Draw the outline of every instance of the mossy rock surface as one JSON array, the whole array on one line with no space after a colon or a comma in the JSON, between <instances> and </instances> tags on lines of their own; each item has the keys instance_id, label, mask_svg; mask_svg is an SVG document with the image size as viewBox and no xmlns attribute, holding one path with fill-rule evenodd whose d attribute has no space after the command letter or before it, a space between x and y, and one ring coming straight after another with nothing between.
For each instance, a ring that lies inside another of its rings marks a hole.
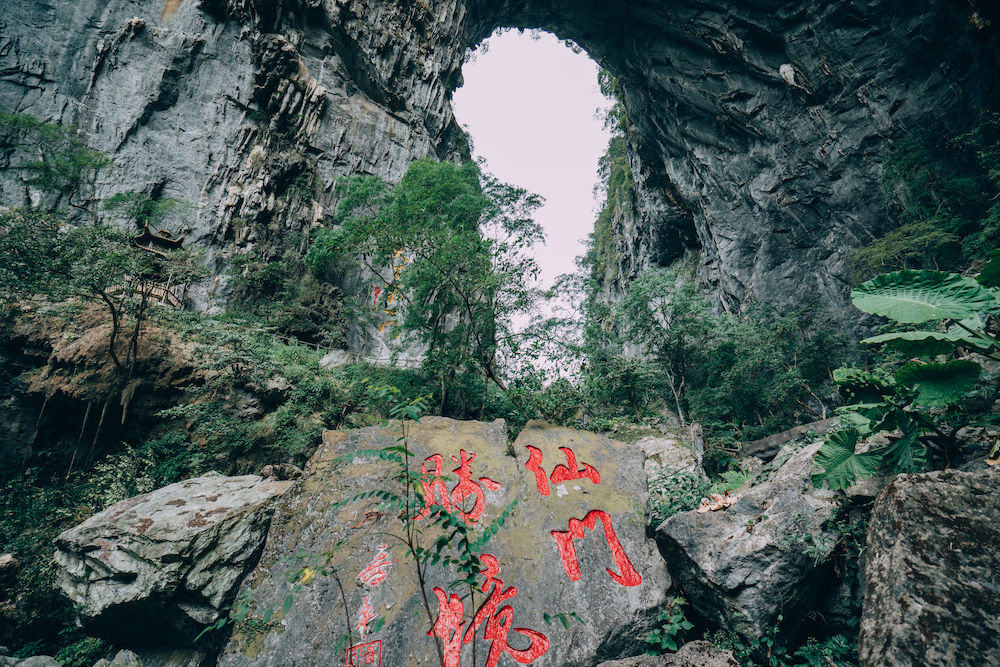
<instances>
[{"instance_id":1,"label":"mossy rock surface","mask_svg":"<svg viewBox=\"0 0 1000 667\"><path fill-rule=\"evenodd\" d=\"M434 473L440 460L442 477L433 498L465 516L474 537L508 511L506 520L482 550L496 564L506 599L499 607L500 617L510 605L508 641L514 650L545 650L533 665L583 665L635 651L665 596L670 580L654 542L645 538L642 514L647 495L641 450L591 433L531 421L512 445L507 443L505 423L462 422L443 418L427 418L407 427L411 470ZM374 496L351 501L356 495L374 491L401 492L394 465L372 452L398 444L398 424L346 432L327 432L302 481L285 499L274 520L260 564L243 589L255 597L250 614L261 619L272 608L272 629L263 639L243 637L238 627L219 665L274 665L344 663L348 624L356 652L377 650L384 664L440 664L432 638L426 635L432 624L424 605L414 562L401 538L406 526ZM471 609L468 586L448 586L457 577L454 568L437 565L427 568L425 591L433 619L438 618L439 602L433 588L464 609L463 632L469 629ZM459 646L462 665L481 664L498 640L484 637L489 620L478 627L475 641ZM426 519L416 522L423 545L429 548L440 532ZM357 633L361 613L369 610L375 617L362 640ZM481 575L475 594L476 607L486 598ZM385 576L362 577L366 569ZM290 608L283 605L289 593L294 594Z\"/></svg>"}]
</instances>

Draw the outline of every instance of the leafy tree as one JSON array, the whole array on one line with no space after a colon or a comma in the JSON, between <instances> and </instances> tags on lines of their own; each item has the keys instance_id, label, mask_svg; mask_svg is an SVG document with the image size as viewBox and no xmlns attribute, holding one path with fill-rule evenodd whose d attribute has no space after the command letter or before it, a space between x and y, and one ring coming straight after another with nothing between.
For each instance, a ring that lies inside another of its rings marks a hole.
<instances>
[{"instance_id":1,"label":"leafy tree","mask_svg":"<svg viewBox=\"0 0 1000 667\"><path fill-rule=\"evenodd\" d=\"M80 199L87 197L100 171L110 166L111 162L106 155L87 146L74 128L58 124L42 122L27 114L2 114L0 118L0 149L26 153L25 160L8 168L26 172L28 185L44 191L50 191L66 197L66 202L72 207L85 213L96 224L98 220L97 213Z\"/></svg>"},{"instance_id":2,"label":"leafy tree","mask_svg":"<svg viewBox=\"0 0 1000 667\"><path fill-rule=\"evenodd\" d=\"M710 316L707 302L698 290L691 271L685 278L676 270L649 270L632 282L620 306L619 318L629 339L644 346L655 360L657 369L662 374L671 393L682 427L686 422L686 410L685 404L687 384L696 366L704 361L703 355L709 350L720 331L717 319Z\"/></svg>"},{"instance_id":3,"label":"leafy tree","mask_svg":"<svg viewBox=\"0 0 1000 667\"><path fill-rule=\"evenodd\" d=\"M140 228L147 222L152 227L156 228L168 221L175 213L185 213L191 207L187 203L175 198L163 197L155 197L148 194L131 190L127 190L114 195L103 202L101 207L105 210L111 211Z\"/></svg>"},{"instance_id":4,"label":"leafy tree","mask_svg":"<svg viewBox=\"0 0 1000 667\"><path fill-rule=\"evenodd\" d=\"M57 300L75 297L102 303L111 319L108 353L116 369L127 379L133 374L146 315L154 300L153 288L162 282L191 283L205 274L199 253L178 250L165 257L147 252L135 246L130 237L116 228L98 223L75 226L64 223L55 215L30 208L0 211L0 259L4 259L0 274L0 294L10 300L43 293ZM124 350L118 341L125 337Z\"/></svg>"},{"instance_id":5,"label":"leafy tree","mask_svg":"<svg viewBox=\"0 0 1000 667\"><path fill-rule=\"evenodd\" d=\"M164 255L151 253L138 248L127 234L100 221L95 209L78 201L91 188L99 172L112 163L107 156L86 146L72 127L40 121L25 114L0 115L0 146L27 158L11 168L28 172L27 184L58 196L56 204L48 209L33 207L0 211L0 259L5 260L0 271L0 296L11 300L42 293L56 299L78 297L103 303L112 322L107 351L121 379L130 379L134 373L143 328L154 288L161 282L190 284L206 274L199 254L185 250ZM124 208L131 214L161 214L176 203L157 200L141 193L127 192L111 198L105 208ZM57 207L62 195L70 206L87 213L91 224L69 225ZM124 336L124 350L118 342Z\"/></svg>"},{"instance_id":6,"label":"leafy tree","mask_svg":"<svg viewBox=\"0 0 1000 667\"><path fill-rule=\"evenodd\" d=\"M539 269L525 252L543 237L540 227L530 217L541 202L539 197L487 177L480 185L480 172L474 163L459 165L427 159L413 162L398 185L392 189L374 177L354 177L340 184L339 229L320 231L306 256L306 262L317 276L328 272L346 257L359 257L368 271L373 287L385 287L382 299L393 293L403 300L400 330L413 335L426 349L424 368L440 381L442 412L447 403L447 389L459 373L470 369L505 392L503 360L519 350L519 338L512 327L512 316L529 310L537 294L530 286ZM397 276L388 268L402 259L404 265Z\"/></svg>"}]
</instances>

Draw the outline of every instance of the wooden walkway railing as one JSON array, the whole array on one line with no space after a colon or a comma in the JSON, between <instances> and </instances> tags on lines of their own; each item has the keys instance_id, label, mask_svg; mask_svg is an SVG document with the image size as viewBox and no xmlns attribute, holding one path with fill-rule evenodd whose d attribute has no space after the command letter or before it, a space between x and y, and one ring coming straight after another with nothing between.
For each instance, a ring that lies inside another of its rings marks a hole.
<instances>
[{"instance_id":1,"label":"wooden walkway railing","mask_svg":"<svg viewBox=\"0 0 1000 667\"><path fill-rule=\"evenodd\" d=\"M183 303L169 284L165 283L153 283L153 284L138 282L112 286L108 291L109 295L123 292L131 286L131 290L141 296L144 294L148 298L155 299L160 305L168 305L176 309L183 309Z\"/></svg>"}]
</instances>

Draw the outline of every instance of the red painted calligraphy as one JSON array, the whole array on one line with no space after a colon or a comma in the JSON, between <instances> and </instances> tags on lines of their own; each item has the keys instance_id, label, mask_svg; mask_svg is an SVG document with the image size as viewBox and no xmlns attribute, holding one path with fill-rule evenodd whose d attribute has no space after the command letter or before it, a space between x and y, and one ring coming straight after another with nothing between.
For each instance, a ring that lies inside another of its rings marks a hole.
<instances>
[{"instance_id":1,"label":"red painted calligraphy","mask_svg":"<svg viewBox=\"0 0 1000 667\"><path fill-rule=\"evenodd\" d=\"M359 612L359 622L355 629L358 629L361 639L365 639L366 637L368 624L378 616L371 605L369 596L365 596L363 600L363 604Z\"/></svg>"},{"instance_id":2,"label":"red painted calligraphy","mask_svg":"<svg viewBox=\"0 0 1000 667\"><path fill-rule=\"evenodd\" d=\"M451 499L453 506L462 516L466 522L477 522L481 517L485 508L485 495L482 486L490 490L499 490L502 485L487 477L480 477L477 484L471 478L471 463L476 458L476 454L460 449L460 457L451 456L452 460L460 466L453 471L457 474L459 480L451 494ZM475 499L472 508L466 512L464 500L473 495Z\"/></svg>"},{"instance_id":3,"label":"red painted calligraphy","mask_svg":"<svg viewBox=\"0 0 1000 667\"><path fill-rule=\"evenodd\" d=\"M581 574L574 540L585 537L585 529L595 530L596 520L601 520L607 542L615 565L619 568L620 572L616 572L609 568L605 568L613 580L623 586L635 586L642 583L642 578L630 561L615 533L609 513L599 510L592 510L581 520L570 518L567 531L550 531L556 542L564 568L571 581L579 581Z\"/></svg>"},{"instance_id":4,"label":"red painted calligraphy","mask_svg":"<svg viewBox=\"0 0 1000 667\"><path fill-rule=\"evenodd\" d=\"M548 650L549 641L545 635L534 630L513 627L513 610L511 605L501 605L518 594L518 588L511 586L504 588L504 582L499 578L500 568L496 557L484 553L481 558L487 566L482 590L489 595L462 633L464 603L460 597L454 594L447 595L441 588L434 588L439 604L439 614L431 634L439 636L444 647L444 667L459 667L461 644L471 643L478 629L485 623L484 638L491 643L486 662L486 667L496 667L502 654L506 653L518 663L528 664L539 658ZM507 642L511 629L529 641L526 649L516 649Z\"/></svg>"},{"instance_id":5,"label":"red painted calligraphy","mask_svg":"<svg viewBox=\"0 0 1000 667\"><path fill-rule=\"evenodd\" d=\"M553 470L550 479L555 485L566 481L585 478L590 480L595 484L599 484L601 480L599 472L590 464L584 463L582 468L578 469L575 454L570 448L564 447L559 447L565 456L567 461L566 465L557 465Z\"/></svg>"},{"instance_id":6,"label":"red painted calligraphy","mask_svg":"<svg viewBox=\"0 0 1000 667\"><path fill-rule=\"evenodd\" d=\"M537 488L540 494L544 496L550 495L549 483L558 484L577 479L588 479L598 485L601 481L600 473L591 465L584 462L579 468L574 451L567 447L560 447L567 461L566 465L560 464L555 466L547 481L545 471L542 467L543 455L540 449L529 445L525 445L529 452L529 458L525 465L526 469L534 473Z\"/></svg>"},{"instance_id":7,"label":"red painted calligraphy","mask_svg":"<svg viewBox=\"0 0 1000 667\"><path fill-rule=\"evenodd\" d=\"M541 466L543 459L543 455L540 449L527 444L526 448L529 450L529 458L525 465L526 469L534 473L536 481L536 486L539 493L544 496L550 495L550 490L545 471Z\"/></svg>"},{"instance_id":8,"label":"red painted calligraphy","mask_svg":"<svg viewBox=\"0 0 1000 667\"><path fill-rule=\"evenodd\" d=\"M383 582L387 576L387 570L392 563L387 550L387 545L383 544L378 546L378 553L367 567L359 573L357 577L363 584L371 586L376 586Z\"/></svg>"},{"instance_id":9,"label":"red painted calligraphy","mask_svg":"<svg viewBox=\"0 0 1000 667\"><path fill-rule=\"evenodd\" d=\"M451 510L450 494L442 477L442 457L439 453L430 456L421 464L423 495L425 506L416 519L423 519L429 516L432 506L438 505L448 511ZM428 462L433 462L433 470L428 469Z\"/></svg>"},{"instance_id":10,"label":"red painted calligraphy","mask_svg":"<svg viewBox=\"0 0 1000 667\"><path fill-rule=\"evenodd\" d=\"M452 455L452 460L459 465L453 471L459 480L450 493L442 477L442 455L435 454L427 458L422 465L422 476L423 494L425 506L416 519L422 519L429 516L432 506L438 505L448 511L454 510L460 514L467 523L476 522L481 518L485 509L485 494L483 487L494 492L502 488L501 484L487 477L479 477L477 481L473 480L471 465L477 454L461 449L459 457ZM472 507L467 509L468 505L466 500L473 497ZM428 469L428 462L432 462L433 469Z\"/></svg>"},{"instance_id":11,"label":"red painted calligraphy","mask_svg":"<svg viewBox=\"0 0 1000 667\"><path fill-rule=\"evenodd\" d=\"M345 667L381 667L381 640L376 640L371 642L350 647L347 651L345 663Z\"/></svg>"},{"instance_id":12,"label":"red painted calligraphy","mask_svg":"<svg viewBox=\"0 0 1000 667\"><path fill-rule=\"evenodd\" d=\"M446 593L443 589L435 587L434 592L438 599L438 616L432 629L428 633L429 637L435 635L441 639L443 651L443 667L459 667L462 638L462 631L464 611L464 603L458 595Z\"/></svg>"}]
</instances>

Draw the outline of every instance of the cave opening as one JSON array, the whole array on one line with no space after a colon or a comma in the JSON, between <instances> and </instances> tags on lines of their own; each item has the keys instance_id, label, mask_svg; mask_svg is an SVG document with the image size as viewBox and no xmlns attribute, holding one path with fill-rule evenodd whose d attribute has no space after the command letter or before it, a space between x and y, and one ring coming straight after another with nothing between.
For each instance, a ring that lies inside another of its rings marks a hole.
<instances>
[{"instance_id":1,"label":"cave opening","mask_svg":"<svg viewBox=\"0 0 1000 667\"><path fill-rule=\"evenodd\" d=\"M549 288L559 275L575 271L575 259L586 251L585 241L592 231L603 194L599 191L598 162L607 149L610 135L602 116L611 102L601 94L598 83L599 66L580 47L541 30L498 29L471 51L463 68L464 84L455 91L453 99L456 118L469 136L474 158L485 160L485 169L502 180L545 197L545 203L535 216L547 234L545 246L536 246L533 253L541 269L541 284Z\"/></svg>"}]
</instances>

